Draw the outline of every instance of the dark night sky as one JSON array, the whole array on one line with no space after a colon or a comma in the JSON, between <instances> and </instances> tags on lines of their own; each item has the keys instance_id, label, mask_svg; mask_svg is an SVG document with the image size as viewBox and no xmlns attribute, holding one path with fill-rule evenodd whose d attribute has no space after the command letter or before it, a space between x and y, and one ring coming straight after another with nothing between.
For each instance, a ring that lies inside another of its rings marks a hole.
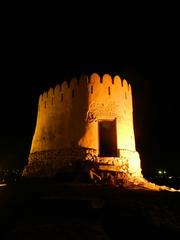
<instances>
[{"instance_id":1,"label":"dark night sky","mask_svg":"<svg viewBox=\"0 0 180 240\"><path fill-rule=\"evenodd\" d=\"M40 93L71 77L78 76L82 73L98 72L100 74L108 73L125 77L132 86L134 100L134 121L136 145L141 157L144 174L150 174L156 168L161 167L180 173L179 144L179 85L179 40L176 23L175 14L171 16L172 24L165 13L147 14L141 15L133 14L130 18L123 20L124 16L115 14L114 19L110 21L94 14L91 21L87 21L91 15L83 14L81 19L72 18L67 22L58 16L50 20L39 20L32 22L28 19L16 19L7 23L4 30L1 59L1 91L0 98L1 102L0 147L0 167L23 167L27 159L35 126L38 98Z\"/></svg>"}]
</instances>

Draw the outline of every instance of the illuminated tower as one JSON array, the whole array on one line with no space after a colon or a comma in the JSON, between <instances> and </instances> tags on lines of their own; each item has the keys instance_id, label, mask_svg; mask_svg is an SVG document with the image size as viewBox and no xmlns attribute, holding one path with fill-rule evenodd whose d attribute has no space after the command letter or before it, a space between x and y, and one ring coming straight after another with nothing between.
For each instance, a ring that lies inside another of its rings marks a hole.
<instances>
[{"instance_id":1,"label":"illuminated tower","mask_svg":"<svg viewBox=\"0 0 180 240\"><path fill-rule=\"evenodd\" d=\"M72 79L69 83L65 81L60 85L56 85L54 89L50 88L48 92L44 92L39 98L38 110L36 126L29 156L28 163L23 172L24 176L37 176L42 175L46 176L53 175L65 167L72 164L76 161L82 160L83 161L87 160L97 163L101 171L110 171L127 173L133 176L141 176L141 168L139 155L136 150L133 121L133 113L132 94L131 87L126 80L122 80L119 76L112 77L106 74L101 77L98 74L94 73L90 76L81 75L80 79Z\"/></svg>"}]
</instances>

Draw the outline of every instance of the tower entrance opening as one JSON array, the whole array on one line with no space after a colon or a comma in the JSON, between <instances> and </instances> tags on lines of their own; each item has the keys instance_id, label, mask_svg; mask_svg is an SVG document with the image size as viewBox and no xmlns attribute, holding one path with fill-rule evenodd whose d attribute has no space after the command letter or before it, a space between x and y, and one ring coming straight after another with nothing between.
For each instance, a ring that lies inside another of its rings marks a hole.
<instances>
[{"instance_id":1,"label":"tower entrance opening","mask_svg":"<svg viewBox=\"0 0 180 240\"><path fill-rule=\"evenodd\" d=\"M102 157L116 157L117 155L117 142L116 125L116 121L114 120L106 120L102 121L102 120L98 122L99 140L99 156Z\"/></svg>"}]
</instances>

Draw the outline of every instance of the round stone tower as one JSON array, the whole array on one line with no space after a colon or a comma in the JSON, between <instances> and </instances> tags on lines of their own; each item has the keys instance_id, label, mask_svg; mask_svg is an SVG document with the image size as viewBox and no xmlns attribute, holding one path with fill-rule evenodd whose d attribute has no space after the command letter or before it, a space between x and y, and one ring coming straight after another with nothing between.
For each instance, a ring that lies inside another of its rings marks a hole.
<instances>
[{"instance_id":1,"label":"round stone tower","mask_svg":"<svg viewBox=\"0 0 180 240\"><path fill-rule=\"evenodd\" d=\"M50 88L48 92L44 92L39 98L38 110L36 126L33 138L27 166L24 167L23 176L50 176L55 174L65 167L71 165L77 161L91 161L97 163L99 170L104 171L110 171L127 173L133 176L141 176L141 168L139 155L136 150L133 121L133 113L132 94L131 87L126 80L122 80L119 76L112 77L106 74L101 77L98 74L94 73L90 76L83 75L78 79L72 79L69 83L65 81L60 85L56 85L54 89Z\"/></svg>"}]
</instances>

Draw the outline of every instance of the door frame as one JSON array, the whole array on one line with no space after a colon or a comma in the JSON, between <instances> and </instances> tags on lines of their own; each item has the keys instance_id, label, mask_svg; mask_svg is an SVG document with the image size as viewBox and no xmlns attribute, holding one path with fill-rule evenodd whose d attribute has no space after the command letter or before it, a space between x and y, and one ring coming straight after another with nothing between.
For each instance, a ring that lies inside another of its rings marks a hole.
<instances>
[{"instance_id":1,"label":"door frame","mask_svg":"<svg viewBox=\"0 0 180 240\"><path fill-rule=\"evenodd\" d=\"M97 123L98 125L97 129L98 133L97 132L98 140L98 156L101 157L106 157L104 156L100 156L100 138L99 131L100 131L99 127L99 123L102 122L114 122L114 128L115 126L114 132L115 130L115 134L114 138L115 136L116 151L115 156L106 156L109 157L118 157L118 153L117 142L117 118L111 118L109 119L98 119Z\"/></svg>"}]
</instances>

